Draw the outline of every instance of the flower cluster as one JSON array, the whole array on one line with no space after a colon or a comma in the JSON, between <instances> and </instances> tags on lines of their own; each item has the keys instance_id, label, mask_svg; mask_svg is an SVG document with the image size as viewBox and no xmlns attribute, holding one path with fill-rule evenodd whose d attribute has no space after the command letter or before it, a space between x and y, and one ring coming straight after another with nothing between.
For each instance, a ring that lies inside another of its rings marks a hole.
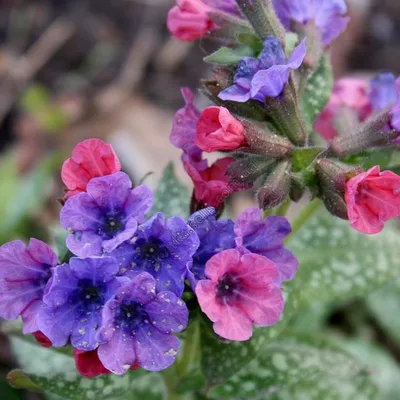
<instances>
[{"instance_id":1,"label":"flower cluster","mask_svg":"<svg viewBox=\"0 0 400 400\"><path fill-rule=\"evenodd\" d=\"M282 314L284 304L281 292L281 282L293 278L297 268L297 259L283 247L283 239L291 230L287 219L280 217L270 217L263 221L259 209L247 209L235 224L230 220L217 220L215 208L207 208L196 213L187 221L177 216L166 219L160 211L148 217L153 204L153 195L151 189L143 185L133 188L129 177L120 170L120 164L111 146L96 138L78 144L73 152L73 157L65 162L62 169L62 177L68 177L69 191L60 214L61 225L67 230L66 246L73 255L67 262L60 263L52 249L41 241L32 238L28 246L17 240L0 246L0 316L8 320L22 317L24 332L33 334L39 343L47 347L73 346L77 370L88 377L111 373L122 375L130 369L142 368L151 371L159 371L169 367L175 361L181 345L176 335L188 326L189 312L183 297L184 291L192 291L197 296L201 309L215 323L214 329L217 334L228 340L248 340L252 334L252 324L266 326L276 323ZM226 131L244 129L239 122L223 112L219 117Z\"/></svg>"},{"instance_id":2,"label":"flower cluster","mask_svg":"<svg viewBox=\"0 0 400 400\"><path fill-rule=\"evenodd\" d=\"M304 90L312 74L319 74L326 59L324 53L329 45L344 31L349 20L345 0L304 1L280 0L269 2L238 0L239 18L247 19L253 29L254 36L242 43L240 37L230 38L229 58L221 50L207 59L215 64L212 79L204 81L202 92L216 104L201 112L194 107L192 93L184 89L186 106L176 114L170 141L183 151L183 165L194 182L193 211L209 206L219 209L229 195L237 191L250 188L255 190L260 209L272 209L290 201L299 201L307 190L321 199L329 212L338 217L349 220L351 226L358 231L369 234L381 232L385 222L400 215L400 177L393 171L381 171L381 166L369 164L367 158L372 152L391 151L400 145L400 83L392 73L382 73L370 81L354 78L343 78L336 82L329 102L312 121L308 121L299 98L313 95ZM202 156L202 152L221 152L225 156L210 167ZM327 142L326 146L315 146L311 130L312 125ZM214 22L222 20L223 9L218 8L204 13ZM283 39L285 30L297 33L297 42L291 43ZM225 30L214 25L212 37L225 38ZM305 100L314 107L319 101L311 98ZM318 82L316 77L309 90ZM197 37L204 37L208 32L204 32ZM368 167L366 172L363 167L363 161ZM188 1L187 6L197 3Z\"/></svg>"}]
</instances>

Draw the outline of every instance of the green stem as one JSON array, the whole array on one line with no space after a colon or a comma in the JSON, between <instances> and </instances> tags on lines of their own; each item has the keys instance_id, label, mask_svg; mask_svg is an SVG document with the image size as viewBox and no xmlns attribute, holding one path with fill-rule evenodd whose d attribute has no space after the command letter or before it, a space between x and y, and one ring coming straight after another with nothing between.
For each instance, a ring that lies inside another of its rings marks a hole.
<instances>
[{"instance_id":1,"label":"green stem","mask_svg":"<svg viewBox=\"0 0 400 400\"><path fill-rule=\"evenodd\" d=\"M288 242L305 224L318 210L322 204L321 200L317 199L315 199L307 204L301 211L297 217L296 217L292 223L292 231L290 235L286 238L286 242Z\"/></svg>"},{"instance_id":2,"label":"green stem","mask_svg":"<svg viewBox=\"0 0 400 400\"><path fill-rule=\"evenodd\" d=\"M265 210L263 214L264 218L265 218L269 216L274 215L274 208L270 208L270 209Z\"/></svg>"},{"instance_id":3,"label":"green stem","mask_svg":"<svg viewBox=\"0 0 400 400\"><path fill-rule=\"evenodd\" d=\"M291 199L288 197L287 197L276 210L275 215L280 216L286 216L291 204Z\"/></svg>"}]
</instances>

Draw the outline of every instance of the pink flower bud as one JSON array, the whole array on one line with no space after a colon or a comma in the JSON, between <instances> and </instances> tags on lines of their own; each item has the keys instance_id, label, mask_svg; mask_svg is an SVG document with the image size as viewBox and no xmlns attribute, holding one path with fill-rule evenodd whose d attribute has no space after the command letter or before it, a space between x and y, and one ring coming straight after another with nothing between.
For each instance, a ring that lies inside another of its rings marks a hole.
<instances>
[{"instance_id":1,"label":"pink flower bud","mask_svg":"<svg viewBox=\"0 0 400 400\"><path fill-rule=\"evenodd\" d=\"M346 183L345 198L348 208L348 215L352 228L358 231L368 234L373 234L378 233L383 230L385 222L392 218L400 216L400 176L390 171L380 172L380 166L375 166L365 172L359 174L350 179Z\"/></svg>"},{"instance_id":2,"label":"pink flower bud","mask_svg":"<svg viewBox=\"0 0 400 400\"><path fill-rule=\"evenodd\" d=\"M212 106L205 109L202 113L197 124L197 135L194 142L204 151L209 152L224 150L234 150L247 145L247 143L243 133L244 129L242 123L231 115L228 109L222 107Z\"/></svg>"},{"instance_id":3,"label":"pink flower bud","mask_svg":"<svg viewBox=\"0 0 400 400\"><path fill-rule=\"evenodd\" d=\"M204 37L210 31L214 30L218 27L211 19L208 14L214 9L208 6L201 0L177 0L177 5L170 10L168 14L167 23L168 28L173 36L178 39L184 41L192 41Z\"/></svg>"}]
</instances>

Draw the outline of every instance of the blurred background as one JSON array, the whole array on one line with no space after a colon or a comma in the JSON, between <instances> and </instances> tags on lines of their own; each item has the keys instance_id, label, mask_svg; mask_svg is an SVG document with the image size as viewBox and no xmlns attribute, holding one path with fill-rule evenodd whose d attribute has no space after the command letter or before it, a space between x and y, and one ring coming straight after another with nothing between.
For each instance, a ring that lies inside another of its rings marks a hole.
<instances>
[{"instance_id":1,"label":"blurred background","mask_svg":"<svg viewBox=\"0 0 400 400\"><path fill-rule=\"evenodd\" d=\"M169 133L174 113L182 104L179 88L184 85L195 89L200 79L208 74L207 66L201 59L216 46L207 40L185 44L172 39L165 26L166 15L174 0L0 0L0 244L16 238L26 239L32 236L49 241L51 232L56 225L60 206L56 200L64 192L60 177L60 166L77 142L90 137L102 138L113 144L126 170L137 183L150 172L145 183L155 186L161 172L169 160L174 160L180 178L190 184L179 163L180 152L169 143ZM400 0L347 0L350 8L351 22L347 31L336 43L332 51L336 77L348 74L371 74L385 69L400 74ZM383 302L382 295L361 304L336 305L324 314L325 322L348 336L371 335L389 364L399 373L396 362L400 361L400 328L390 324L391 309L398 315L400 297L398 293ZM6 337L0 335L0 399L43 399L42 395L11 390L4 381L5 375L15 364ZM234 201L231 209L243 209L243 202L251 202L251 195L241 194ZM380 321L381 309L385 309L386 321Z\"/></svg>"}]
</instances>

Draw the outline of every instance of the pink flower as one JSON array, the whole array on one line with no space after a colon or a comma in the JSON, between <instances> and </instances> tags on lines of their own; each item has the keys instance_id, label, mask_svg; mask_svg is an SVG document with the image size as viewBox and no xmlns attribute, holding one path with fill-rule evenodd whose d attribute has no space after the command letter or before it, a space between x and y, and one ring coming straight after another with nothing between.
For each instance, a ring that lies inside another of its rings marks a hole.
<instances>
[{"instance_id":1,"label":"pink flower","mask_svg":"<svg viewBox=\"0 0 400 400\"><path fill-rule=\"evenodd\" d=\"M206 264L205 273L208 279L199 281L196 287L196 293L201 309L214 323L213 327L215 332L222 337L229 340L242 341L248 340L252 335L252 324L264 327L277 323L284 309L284 301L280 287L279 272L274 263L265 257L251 253L242 255L239 251L234 249L223 251L211 258Z\"/></svg>"},{"instance_id":2,"label":"pink flower","mask_svg":"<svg viewBox=\"0 0 400 400\"><path fill-rule=\"evenodd\" d=\"M99 139L89 139L79 143L74 149L72 153L72 157L66 160L63 164L61 174L62 180L68 189L64 197L65 200L81 192L86 192L86 187L91 178L109 175L120 171L121 167L119 160L114 151L111 145L106 143Z\"/></svg>"},{"instance_id":3,"label":"pink flower","mask_svg":"<svg viewBox=\"0 0 400 400\"><path fill-rule=\"evenodd\" d=\"M348 215L352 228L363 233L370 234L380 233L384 227L384 223L392 218L400 216L400 176L390 171L380 172L380 166L375 166L365 172L359 174L350 179L346 182L345 195L345 199L348 209Z\"/></svg>"},{"instance_id":4,"label":"pink flower","mask_svg":"<svg viewBox=\"0 0 400 400\"><path fill-rule=\"evenodd\" d=\"M315 123L315 128L325 140L330 140L337 136L338 134L335 124L335 120L343 109L347 108L355 112L360 122L364 121L372 112L372 106L368 95L369 93L369 86L368 82L361 79L353 78L344 78L337 81L333 90L333 92L329 102L318 118Z\"/></svg>"},{"instance_id":5,"label":"pink flower","mask_svg":"<svg viewBox=\"0 0 400 400\"><path fill-rule=\"evenodd\" d=\"M228 168L235 160L229 157L217 160L212 166L202 170L200 170L191 162L190 158L184 155L183 158L183 164L186 171L191 178L195 186L194 195L197 202L202 203L206 206L211 206L217 208L223 203L226 198L234 192L248 188L245 186L236 184L230 180L226 173Z\"/></svg>"},{"instance_id":6,"label":"pink flower","mask_svg":"<svg viewBox=\"0 0 400 400\"><path fill-rule=\"evenodd\" d=\"M173 7L168 13L167 24L168 28L173 36L178 39L184 41L192 41L204 37L209 32L216 29L217 25L213 22L209 16L209 12L214 10L213 8L208 6L201 0L177 0L177 6Z\"/></svg>"},{"instance_id":7,"label":"pink flower","mask_svg":"<svg viewBox=\"0 0 400 400\"><path fill-rule=\"evenodd\" d=\"M228 109L222 107L212 106L205 109L202 113L197 123L197 134L195 142L199 148L207 152L210 152L222 150L234 150L247 145L247 141L243 134L244 130L242 123L231 115Z\"/></svg>"}]
</instances>

